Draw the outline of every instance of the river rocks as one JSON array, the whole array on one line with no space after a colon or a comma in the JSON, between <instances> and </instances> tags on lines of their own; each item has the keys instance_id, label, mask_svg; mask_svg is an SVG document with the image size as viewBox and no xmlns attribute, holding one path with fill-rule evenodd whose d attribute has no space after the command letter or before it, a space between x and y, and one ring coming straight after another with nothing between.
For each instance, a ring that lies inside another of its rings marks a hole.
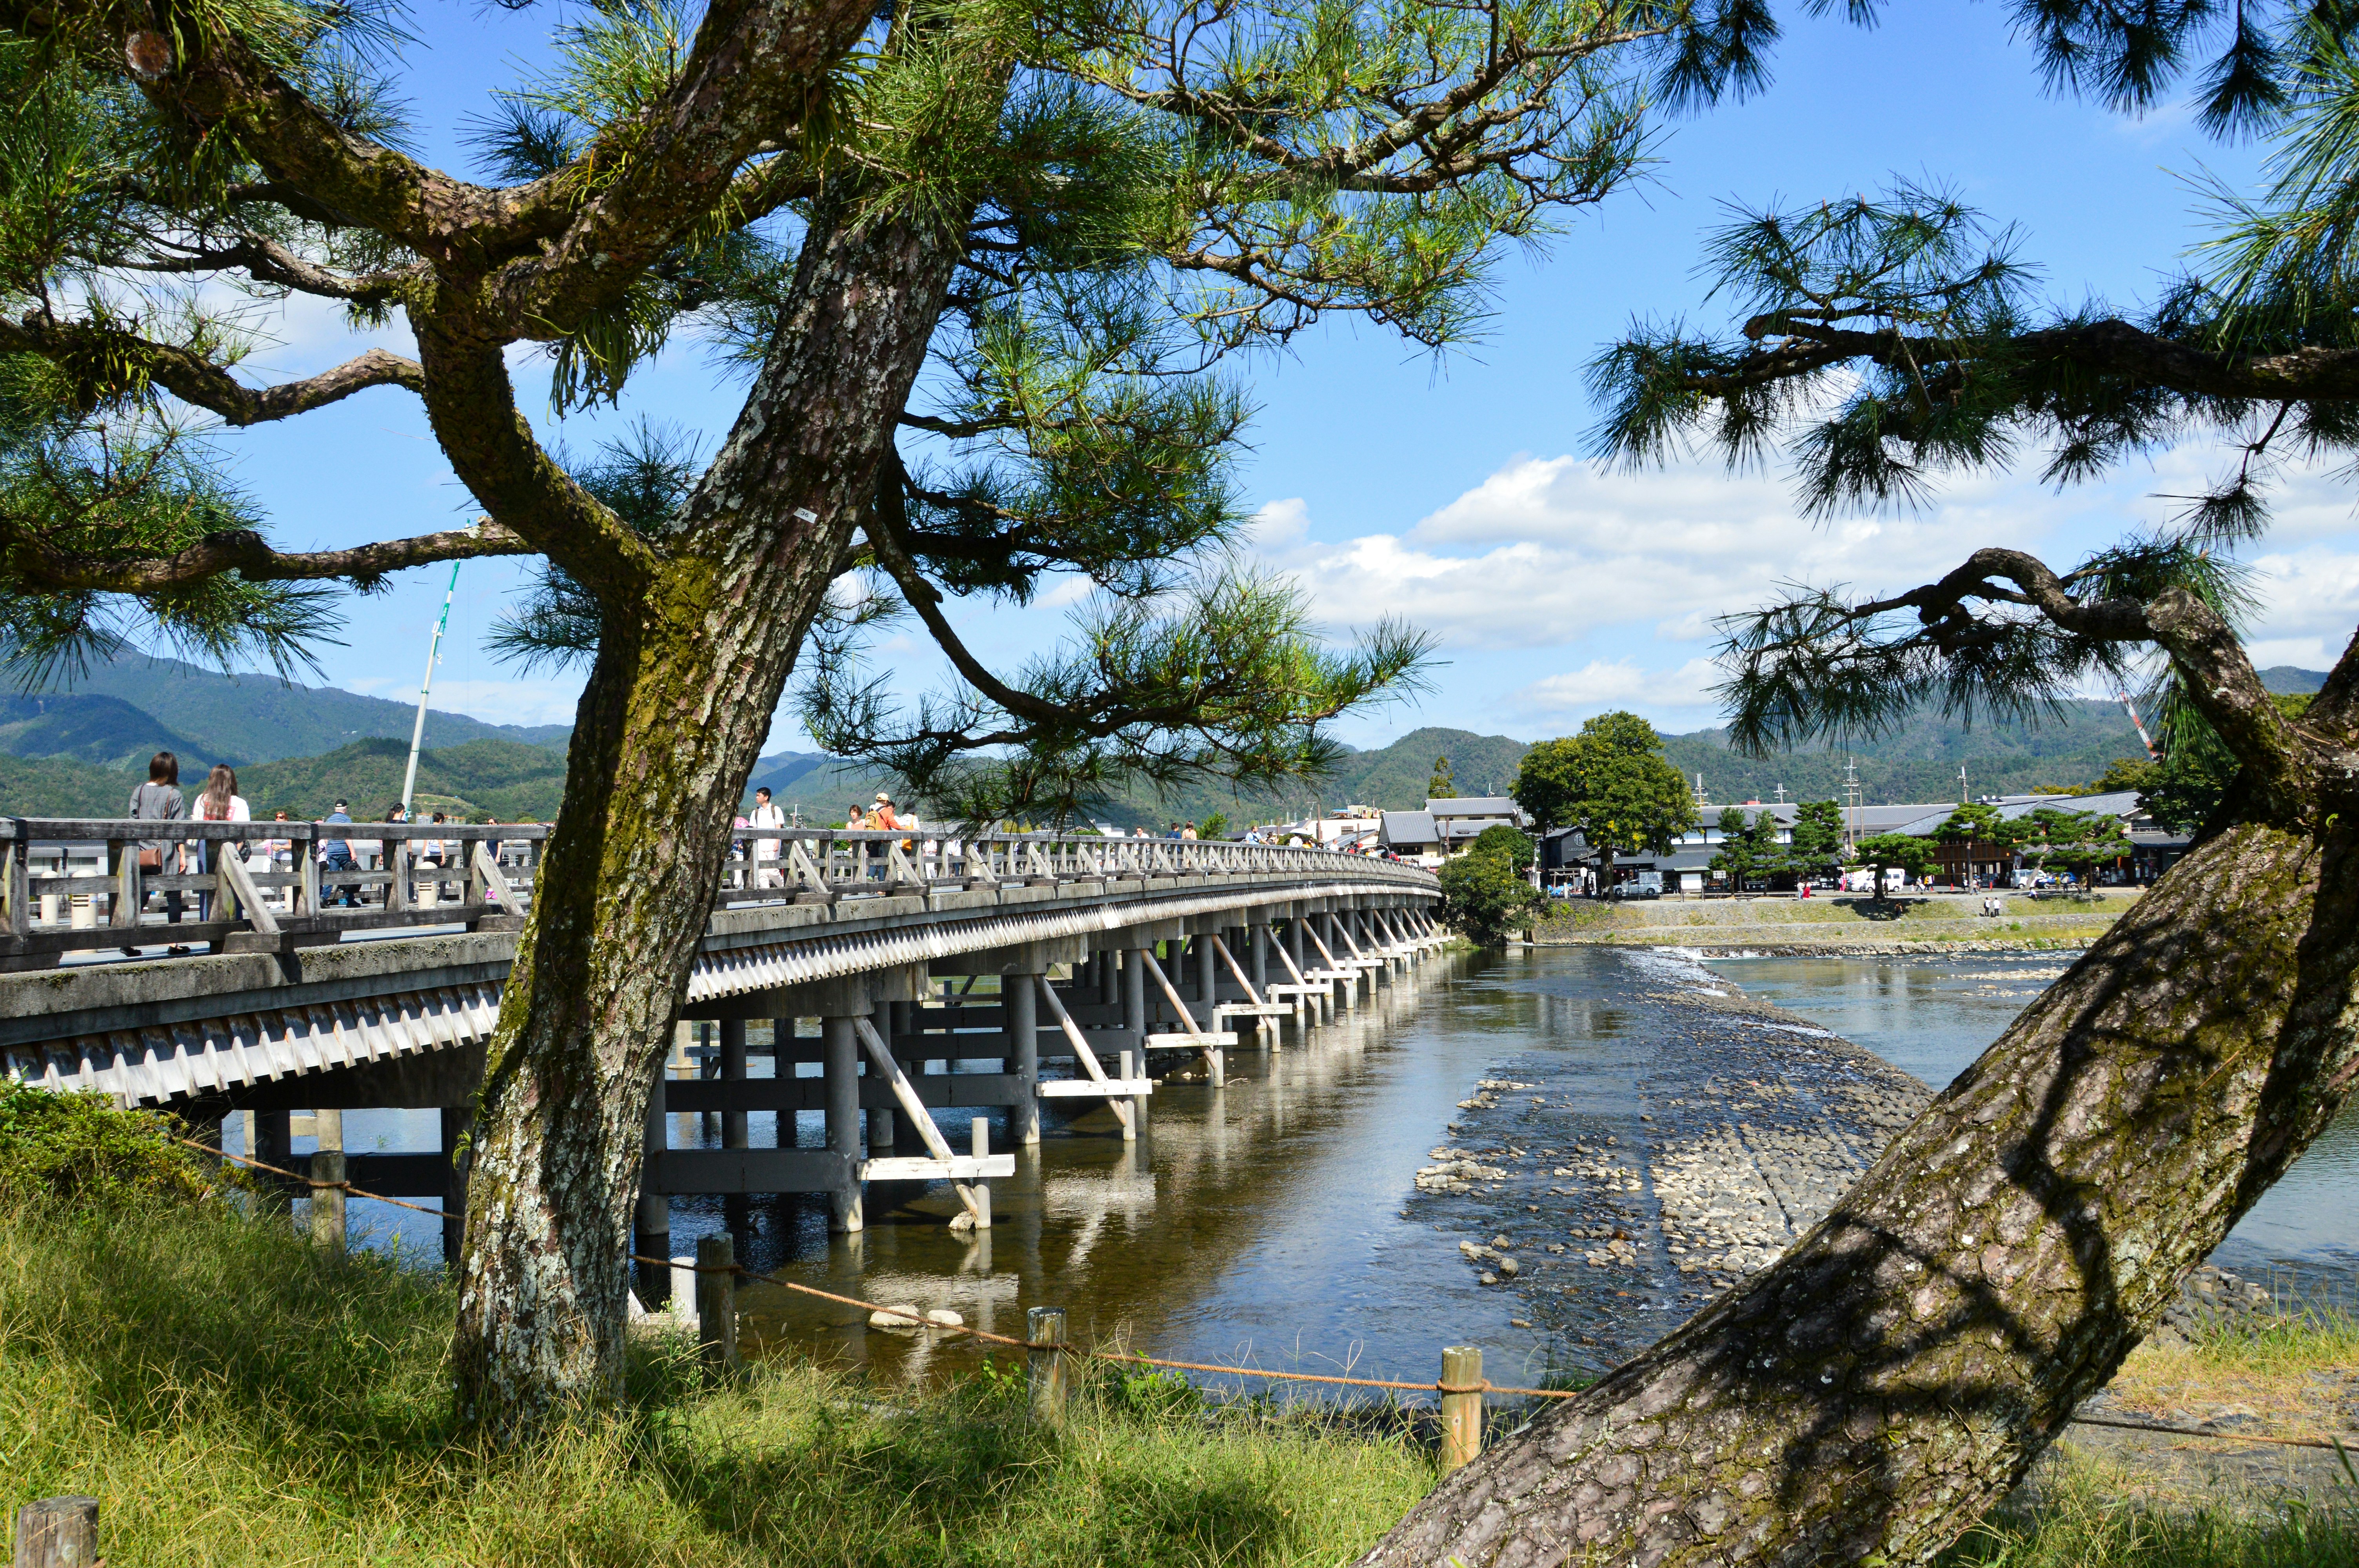
<instances>
[{"instance_id":1,"label":"river rocks","mask_svg":"<svg viewBox=\"0 0 2359 1568\"><path fill-rule=\"evenodd\" d=\"M1510 1255L1500 1258L1497 1267L1498 1272L1506 1278L1514 1279L1520 1271L1520 1266L1516 1259Z\"/></svg>"},{"instance_id":2,"label":"river rocks","mask_svg":"<svg viewBox=\"0 0 2359 1568\"><path fill-rule=\"evenodd\" d=\"M1476 1183L1505 1183L1509 1173L1504 1167L1483 1164L1471 1152L1445 1147L1432 1150L1428 1157L1440 1162L1416 1172L1415 1185L1423 1192L1460 1193L1471 1191Z\"/></svg>"},{"instance_id":3,"label":"river rocks","mask_svg":"<svg viewBox=\"0 0 2359 1568\"><path fill-rule=\"evenodd\" d=\"M873 1312L867 1322L871 1328L915 1336L922 1325L923 1314L914 1303L893 1303L885 1309Z\"/></svg>"}]
</instances>

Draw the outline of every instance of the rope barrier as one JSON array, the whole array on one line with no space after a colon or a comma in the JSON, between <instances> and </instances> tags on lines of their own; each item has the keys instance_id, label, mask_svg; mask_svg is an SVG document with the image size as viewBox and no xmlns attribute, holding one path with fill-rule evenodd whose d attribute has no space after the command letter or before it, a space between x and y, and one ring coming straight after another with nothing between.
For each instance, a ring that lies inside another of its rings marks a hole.
<instances>
[{"instance_id":1,"label":"rope barrier","mask_svg":"<svg viewBox=\"0 0 2359 1568\"><path fill-rule=\"evenodd\" d=\"M658 1267L731 1275L876 1314L907 1320L918 1327L1025 1351L1049 1350L1083 1358L1229 1376L1444 1394L1491 1393L1548 1399L1577 1399L1583 1390L1548 1390L1496 1385L1487 1379L1472 1385L1359 1379L1189 1362L1082 1347L1067 1344L1039 1345L968 1326L938 1324L913 1309L878 1304L734 1265L722 1269L679 1263L670 1259L631 1253L627 1260ZM2347 1453L2349 1448L2339 1440L2222 1432L2089 1416L2072 1416L2069 1423L2232 1443L2254 1443ZM197 1140L176 1137L175 1141L205 1153L301 1183L316 1190L342 1190L347 1195L446 1219L456 1217L445 1210L359 1190L347 1182L319 1182L308 1175L223 1150Z\"/></svg>"}]
</instances>

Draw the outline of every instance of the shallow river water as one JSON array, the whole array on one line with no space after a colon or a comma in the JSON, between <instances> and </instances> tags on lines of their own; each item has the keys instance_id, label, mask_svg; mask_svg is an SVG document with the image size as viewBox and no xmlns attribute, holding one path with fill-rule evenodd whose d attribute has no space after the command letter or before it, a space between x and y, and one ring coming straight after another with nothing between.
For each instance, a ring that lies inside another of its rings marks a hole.
<instances>
[{"instance_id":1,"label":"shallow river water","mask_svg":"<svg viewBox=\"0 0 2359 1568\"><path fill-rule=\"evenodd\" d=\"M1657 1230L1660 1175L1603 1194L1569 1179L1573 1148L1625 1159L1701 1114L1682 1091L1711 1076L1743 1084L1787 1076L1810 1104L1900 1105L1889 1073L1811 1030L1723 1016L1680 1000L1717 976L1865 1048L1937 1087L1980 1052L2060 967L2054 957L1694 960L1626 950L1552 948L1436 959L1278 1053L1232 1052L1227 1087L1162 1085L1146 1133L1126 1145L1106 1109L1049 1124L1012 1179L993 1183L994 1229L976 1237L949 1231L950 1194L872 1192L869 1228L857 1237L829 1237L822 1204L810 1198L675 1199L672 1252L690 1253L696 1235L729 1226L748 1265L848 1296L959 1312L971 1325L1020 1336L1026 1307L1063 1305L1075 1337L1191 1361L1430 1381L1444 1344L1481 1344L1495 1382L1612 1363L1689 1314L1700 1298ZM2245 1270L2275 1258L2345 1274L2359 1262L2359 1120L2346 1119L2233 1236L2217 1260ZM750 1344L865 1367L881 1380L965 1365L971 1347L867 1328L865 1314L756 1284L740 1292ZM1516 1172L1457 1195L1419 1192L1414 1175L1453 1142L1515 1150ZM434 1112L348 1114L345 1141L353 1150L431 1147ZM436 1257L431 1221L356 1200L351 1217L382 1243ZM1526 1265L1520 1280L1488 1286L1462 1248L1506 1237ZM1630 1269L1582 1264L1582 1249L1625 1226L1642 1254ZM675 1147L718 1141L701 1117L675 1116ZM1784 1124L1772 1105L1747 1112L1774 1138ZM752 1141L770 1143L777 1119L756 1115ZM801 1141L818 1141L817 1116L805 1115Z\"/></svg>"}]
</instances>

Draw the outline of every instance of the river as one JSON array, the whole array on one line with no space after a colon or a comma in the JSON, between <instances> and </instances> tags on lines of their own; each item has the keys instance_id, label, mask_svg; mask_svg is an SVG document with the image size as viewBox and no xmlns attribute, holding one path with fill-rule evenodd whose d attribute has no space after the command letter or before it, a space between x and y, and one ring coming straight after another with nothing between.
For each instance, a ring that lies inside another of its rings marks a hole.
<instances>
[{"instance_id":1,"label":"river","mask_svg":"<svg viewBox=\"0 0 2359 1568\"><path fill-rule=\"evenodd\" d=\"M995 1228L976 1237L951 1232L946 1190L891 1207L877 1194L865 1233L829 1237L822 1205L810 1198L675 1199L673 1251L726 1224L751 1267L865 1301L955 1310L973 1326L1021 1335L1025 1307L1063 1305L1076 1336L1190 1361L1417 1380L1434 1378L1442 1344L1480 1344L1497 1383L1609 1365L1691 1312L1704 1281L1680 1278L1679 1238L1659 1231L1664 1178L1582 1184L1561 1162L1626 1159L1723 1110L1695 1090L1711 1076L1794 1094L1798 1151L1836 1118L1903 1114L1914 1087L1816 1030L1711 1010L1716 976L1937 1086L1974 1057L2061 967L2056 956L1713 960L1605 948L1543 948L1431 961L1280 1053L1232 1052L1227 1087L1162 1085L1146 1134L1126 1145L1107 1109L1055 1121L993 1192ZM2359 1119L2346 1117L2236 1230L2216 1260L2248 1271L2279 1260L2348 1276L2359 1258ZM953 1368L976 1356L969 1344L869 1329L865 1314L756 1284L740 1293L748 1346L865 1367L880 1381ZM1454 1144L1498 1149L1502 1177L1457 1193L1419 1191L1413 1177ZM434 1112L347 1113L349 1149L431 1147ZM378 1243L435 1258L431 1220L355 1200L351 1218ZM1493 1285L1463 1248L1504 1238L1524 1264L1521 1277ZM1619 1231L1635 1238L1637 1257L1626 1269L1583 1263L1583 1251ZM673 1118L675 1147L718 1141L701 1117ZM1811 1173L1821 1207L1857 1154ZM1774 1133L1786 1112L1774 1106L1748 1113ZM776 1119L755 1115L753 1142L770 1142Z\"/></svg>"}]
</instances>

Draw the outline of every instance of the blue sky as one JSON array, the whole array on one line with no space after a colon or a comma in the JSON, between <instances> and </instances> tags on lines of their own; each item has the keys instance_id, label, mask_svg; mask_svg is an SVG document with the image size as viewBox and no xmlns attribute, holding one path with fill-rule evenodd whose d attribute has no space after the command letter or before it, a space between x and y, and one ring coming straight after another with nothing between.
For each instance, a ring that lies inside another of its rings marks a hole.
<instances>
[{"instance_id":1,"label":"blue sky","mask_svg":"<svg viewBox=\"0 0 2359 1568\"><path fill-rule=\"evenodd\" d=\"M1485 340L1438 361L1367 325L1334 323L1244 369L1261 407L1243 475L1264 563L1297 574L1336 633L1389 612L1433 630L1445 661L1428 697L1347 720L1343 738L1372 746L1428 722L1533 739L1568 731L1601 708L1632 707L1673 731L1711 723L1708 621L1798 577L1889 589L1937 574L1976 544L2011 542L2061 559L2170 508L2154 496L2194 490L2223 461L2215 449L2188 448L2060 495L2026 476L1982 476L1951 486L1924 515L1799 522L1781 474L1727 475L1711 461L1647 473L1603 472L1581 459L1593 421L1580 367L1636 315L1716 319L1692 272L1703 233L1724 220L1726 201L1814 200L1876 188L1896 175L1945 183L1995 219L2022 226L2023 253L2058 299L2140 304L2205 226L2186 178L2204 169L2249 187L2260 154L2206 141L2178 105L2136 121L2046 94L1997 7L1952 4L1899 11L1874 31L1789 15L1769 89L1754 101L1668 124L1649 178L1580 216L1543 252L1506 258ZM389 389L223 441L239 478L267 509L283 546L335 546L441 526L473 511L430 441L414 399ZM2252 553L2267 610L2253 633L2261 662L2324 665L2359 621L2359 546L2346 482L2319 473L2292 481L2273 535ZM408 94L428 157L465 168L461 124L542 51L560 12L425 4L414 11ZM467 565L434 703L503 722L566 722L579 678L522 676L492 661L481 640L524 574L515 563ZM328 683L391 697L412 695L448 568L404 573L390 594L355 603L346 645L321 653ZM546 435L584 447L617 419L647 416L709 432L725 428L742 393L690 344L639 374L619 413L543 424ZM304 304L278 321L245 372L256 382L315 370L361 347L326 311ZM1027 611L970 609L963 628L981 652L1007 664L1057 637L1063 611L1052 604ZM903 641L879 650L916 685L938 677L929 649ZM525 406L543 416L546 374L531 361L517 371ZM809 743L782 722L772 747Z\"/></svg>"}]
</instances>

